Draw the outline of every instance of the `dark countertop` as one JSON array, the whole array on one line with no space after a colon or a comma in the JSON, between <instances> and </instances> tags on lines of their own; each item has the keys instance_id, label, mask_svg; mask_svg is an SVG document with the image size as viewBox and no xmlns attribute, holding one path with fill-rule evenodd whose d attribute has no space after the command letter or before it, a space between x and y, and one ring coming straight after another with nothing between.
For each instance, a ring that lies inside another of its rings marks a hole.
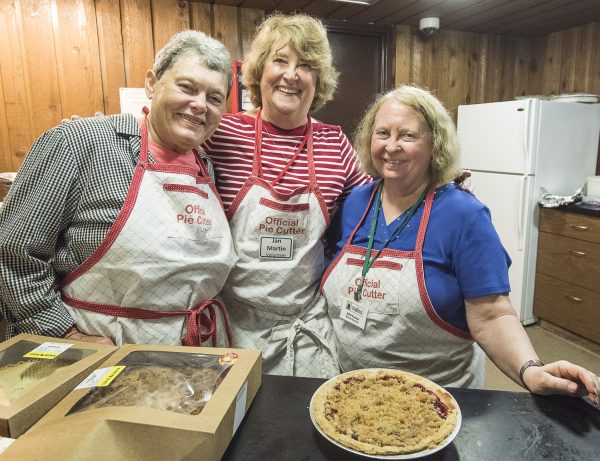
<instances>
[{"instance_id":1,"label":"dark countertop","mask_svg":"<svg viewBox=\"0 0 600 461\"><path fill-rule=\"evenodd\" d=\"M576 202L565 206L561 206L555 209L562 211L580 214L584 214L590 216L600 217L600 202L592 201L594 202L584 202Z\"/></svg>"},{"instance_id":2,"label":"dark countertop","mask_svg":"<svg viewBox=\"0 0 600 461\"><path fill-rule=\"evenodd\" d=\"M475 460L479 461L502 460L573 460L580 461L600 459L600 408L580 399L559 396L541 397L522 392L512 392L460 389L448 388L462 409L462 427L452 443L435 454L418 459L427 460ZM309 378L296 378L264 375L261 388L222 459L224 461L354 461L372 459L349 453L326 440L312 425L308 408L312 395L324 380Z\"/></svg>"}]
</instances>

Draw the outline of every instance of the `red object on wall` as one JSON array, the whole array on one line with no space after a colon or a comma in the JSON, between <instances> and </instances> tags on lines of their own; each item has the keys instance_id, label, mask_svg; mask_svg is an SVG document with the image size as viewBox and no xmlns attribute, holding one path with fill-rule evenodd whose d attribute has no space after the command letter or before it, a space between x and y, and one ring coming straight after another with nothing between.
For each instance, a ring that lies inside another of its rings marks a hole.
<instances>
[{"instance_id":1,"label":"red object on wall","mask_svg":"<svg viewBox=\"0 0 600 461\"><path fill-rule=\"evenodd\" d=\"M230 97L231 103L231 112L234 113L240 112L242 109L242 92L243 86L241 80L241 61L234 61L232 64L232 71L233 75L232 88Z\"/></svg>"}]
</instances>

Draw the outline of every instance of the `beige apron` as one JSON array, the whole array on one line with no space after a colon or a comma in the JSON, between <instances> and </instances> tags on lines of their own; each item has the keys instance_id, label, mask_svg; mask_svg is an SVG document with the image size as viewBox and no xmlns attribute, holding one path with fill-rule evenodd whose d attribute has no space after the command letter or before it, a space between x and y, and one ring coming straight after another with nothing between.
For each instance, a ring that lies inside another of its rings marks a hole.
<instances>
[{"instance_id":1,"label":"beige apron","mask_svg":"<svg viewBox=\"0 0 600 461\"><path fill-rule=\"evenodd\" d=\"M228 213L236 252L239 257L221 293L231 319L233 339L237 347L262 349L263 372L273 374L318 377L328 377L339 373L333 343L331 323L326 313L325 301L318 292L318 285L324 269L323 245L321 239L329 222L327 208L316 182L312 145L312 126L309 118L304 140L279 176L272 184L261 178L262 119L259 113L257 119L253 172L235 198ZM274 186L292 164L305 144L308 156L309 184L286 194L277 192Z\"/></svg>"},{"instance_id":2,"label":"beige apron","mask_svg":"<svg viewBox=\"0 0 600 461\"><path fill-rule=\"evenodd\" d=\"M418 374L443 386L470 387L484 387L484 356L482 351L467 333L445 322L435 312L428 295L424 277L422 250L434 196L434 188L427 193L414 251L402 251L385 248L368 271L363 287L361 300L357 301L354 294L361 281L366 248L352 245L354 235L367 215L378 187L374 187L373 194L364 215L350 236L343 249L327 271L323 279L321 290L327 301L330 316L333 322L335 339L342 371L364 368L394 368ZM358 313L360 308L367 309L364 329L341 318L343 308L348 307ZM371 257L377 252L372 251Z\"/></svg>"},{"instance_id":3,"label":"beige apron","mask_svg":"<svg viewBox=\"0 0 600 461\"><path fill-rule=\"evenodd\" d=\"M228 332L227 316L220 301L214 299L221 289L235 260L232 241L225 213L217 192L202 163L200 176L189 167L178 165L150 163L148 159L148 129L144 120L139 161L122 209L101 245L86 261L60 283L63 302L81 332L109 337L118 345L129 343L179 345L199 345L210 338L212 345L228 345L225 338Z\"/></svg>"}]
</instances>

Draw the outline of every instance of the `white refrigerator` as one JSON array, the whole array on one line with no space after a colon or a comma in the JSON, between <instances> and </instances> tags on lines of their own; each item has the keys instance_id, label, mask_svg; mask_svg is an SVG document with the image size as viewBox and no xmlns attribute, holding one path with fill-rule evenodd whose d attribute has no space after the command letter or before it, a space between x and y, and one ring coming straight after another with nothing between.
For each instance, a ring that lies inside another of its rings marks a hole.
<instances>
[{"instance_id":1,"label":"white refrigerator","mask_svg":"<svg viewBox=\"0 0 600 461\"><path fill-rule=\"evenodd\" d=\"M538 233L538 201L544 189L551 194L563 196L574 195L577 189L583 186L587 177L595 174L600 132L600 104L548 101L537 99L523 99L512 101L467 105L458 107L457 128L462 155L461 166L472 171L472 180L475 196L490 208L493 223L504 246L512 259L509 275L511 288L510 299L522 323L526 325L535 322L533 314L533 302Z\"/></svg>"}]
</instances>

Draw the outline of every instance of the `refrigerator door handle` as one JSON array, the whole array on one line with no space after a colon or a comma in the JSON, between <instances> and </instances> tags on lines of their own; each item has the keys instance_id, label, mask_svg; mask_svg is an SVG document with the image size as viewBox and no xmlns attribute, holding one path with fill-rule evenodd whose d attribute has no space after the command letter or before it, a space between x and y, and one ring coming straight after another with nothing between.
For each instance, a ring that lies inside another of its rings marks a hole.
<instances>
[{"instance_id":1,"label":"refrigerator door handle","mask_svg":"<svg viewBox=\"0 0 600 461\"><path fill-rule=\"evenodd\" d=\"M532 110L533 100L529 99L527 102L527 112L524 118L523 131L522 135L523 145L523 169L522 171L527 173L529 170L529 165L531 156L530 147L530 140L532 129L531 125L532 121Z\"/></svg>"},{"instance_id":2,"label":"refrigerator door handle","mask_svg":"<svg viewBox=\"0 0 600 461\"><path fill-rule=\"evenodd\" d=\"M526 191L526 186L528 181L528 177L524 176L520 181L518 207L517 214L518 218L517 231L517 246L519 251L523 251L523 242L524 238L523 233L525 219L524 215L527 209L527 203L525 203Z\"/></svg>"}]
</instances>

